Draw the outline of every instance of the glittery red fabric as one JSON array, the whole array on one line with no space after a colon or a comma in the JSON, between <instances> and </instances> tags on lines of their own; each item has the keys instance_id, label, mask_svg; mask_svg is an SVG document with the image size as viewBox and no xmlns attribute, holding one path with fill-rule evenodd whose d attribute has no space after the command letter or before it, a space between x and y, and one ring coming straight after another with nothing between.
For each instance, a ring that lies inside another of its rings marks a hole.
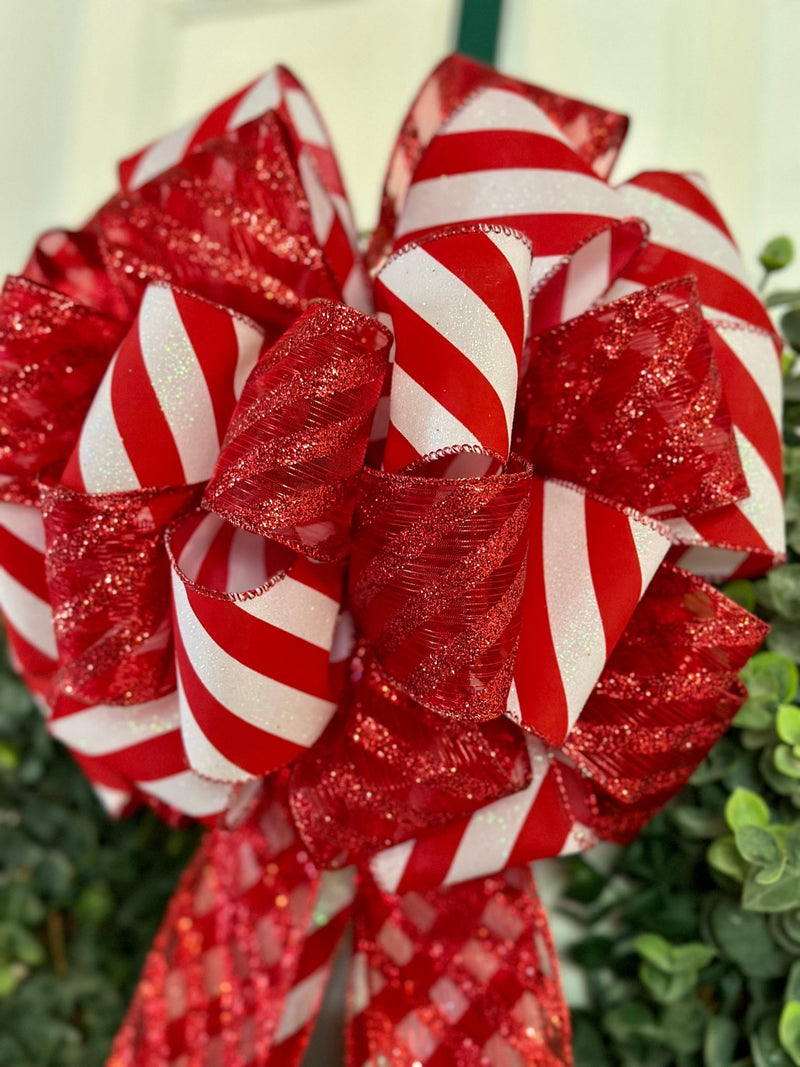
<instances>
[{"instance_id":1,"label":"glittery red fabric","mask_svg":"<svg viewBox=\"0 0 800 1067\"><path fill-rule=\"evenodd\" d=\"M309 860L296 835L278 787L261 802L252 816L236 829L218 828L209 832L179 886L145 964L135 1000L116 1039L108 1063L109 1067L184 1067L203 1064L236 1067L266 1063L289 992L293 987L320 883L320 873Z\"/></svg>"},{"instance_id":2,"label":"glittery red fabric","mask_svg":"<svg viewBox=\"0 0 800 1067\"><path fill-rule=\"evenodd\" d=\"M737 675L768 632L768 627L701 579L669 564L663 564L644 595L564 748L592 783L593 824L603 838L629 842L664 803L681 788L729 724L746 695Z\"/></svg>"},{"instance_id":3,"label":"glittery red fabric","mask_svg":"<svg viewBox=\"0 0 800 1067\"><path fill-rule=\"evenodd\" d=\"M423 1063L426 1067L483 1067L486 1063L532 1067L571 1067L569 1019L558 982L553 949L544 913L528 870L511 869L496 877L439 890L395 896L382 892L373 884L364 886L356 918L355 963L362 982L364 1005L354 1005L354 1017L348 1033L349 1061L354 1064L383 1064L400 1067Z\"/></svg>"},{"instance_id":4,"label":"glittery red fabric","mask_svg":"<svg viewBox=\"0 0 800 1067\"><path fill-rule=\"evenodd\" d=\"M660 519L708 510L740 500L748 491L731 427L731 421L693 279L684 279L638 292L591 311L532 339L528 369L521 382L513 446L532 461L538 473L583 485L602 496L644 512L656 510Z\"/></svg>"},{"instance_id":5,"label":"glittery red fabric","mask_svg":"<svg viewBox=\"0 0 800 1067\"><path fill-rule=\"evenodd\" d=\"M33 504L39 495L34 481L41 470L65 462L73 448L93 395L124 332L124 324L96 310L24 278L8 278L0 298L0 403L3 417L0 426L0 499Z\"/></svg>"},{"instance_id":6,"label":"glittery red fabric","mask_svg":"<svg viewBox=\"0 0 800 1067\"><path fill-rule=\"evenodd\" d=\"M316 745L294 763L291 780L291 803L296 823L313 856L322 867L333 867L370 858L371 853L448 822L480 805L523 788L530 781L530 767L521 730L504 717L480 724L451 723L409 700L388 681L371 654L362 646L352 664L353 677L339 714Z\"/></svg>"},{"instance_id":7,"label":"glittery red fabric","mask_svg":"<svg viewBox=\"0 0 800 1067\"><path fill-rule=\"evenodd\" d=\"M235 525L284 544L315 559L337 559L348 552L352 514L375 405L379 397L391 336L374 320L341 305L318 302L258 364L248 380L230 424L217 466L204 494L203 504Z\"/></svg>"},{"instance_id":8,"label":"glittery red fabric","mask_svg":"<svg viewBox=\"0 0 800 1067\"><path fill-rule=\"evenodd\" d=\"M526 561L530 471L520 470L479 479L449 479L364 472L354 523L349 600L355 620L387 677L413 700L449 718L465 721L480 721L501 715L505 709L518 644Z\"/></svg>"},{"instance_id":9,"label":"glittery red fabric","mask_svg":"<svg viewBox=\"0 0 800 1067\"><path fill-rule=\"evenodd\" d=\"M88 703L136 704L157 698L175 689L175 678L169 591L169 564L163 542L165 530L176 517L190 510L198 501L199 489L191 487L112 494L84 494L59 485L41 485L41 503L48 547L46 573L62 667L54 680L57 693Z\"/></svg>"}]
</instances>

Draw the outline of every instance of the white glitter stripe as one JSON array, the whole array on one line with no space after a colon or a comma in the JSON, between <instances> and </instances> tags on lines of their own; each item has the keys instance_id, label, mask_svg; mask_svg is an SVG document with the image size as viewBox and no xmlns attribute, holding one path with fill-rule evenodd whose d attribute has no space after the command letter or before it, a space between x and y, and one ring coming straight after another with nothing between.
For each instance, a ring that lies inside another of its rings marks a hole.
<instances>
[{"instance_id":1,"label":"white glitter stripe","mask_svg":"<svg viewBox=\"0 0 800 1067\"><path fill-rule=\"evenodd\" d=\"M502 324L492 310L458 277L442 265L422 247L414 247L390 262L380 273L380 281L416 314L468 358L485 378L489 387L495 391L503 407L509 441L518 380L517 356ZM526 243L512 236L502 244L497 241L517 279L520 290L527 286L531 257ZM446 445L460 444L464 442L451 440Z\"/></svg>"},{"instance_id":2,"label":"white glitter stripe","mask_svg":"<svg viewBox=\"0 0 800 1067\"><path fill-rule=\"evenodd\" d=\"M304 149L300 153L298 159L298 172L308 201L313 231L320 245L324 247L328 239L335 214L329 194L319 178L308 149Z\"/></svg>"},{"instance_id":3,"label":"white glitter stripe","mask_svg":"<svg viewBox=\"0 0 800 1067\"><path fill-rule=\"evenodd\" d=\"M113 818L118 818L131 798L131 793L126 791L114 788L95 782L91 782L92 787L105 811Z\"/></svg>"},{"instance_id":4,"label":"white glitter stripe","mask_svg":"<svg viewBox=\"0 0 800 1067\"><path fill-rule=\"evenodd\" d=\"M306 747L314 742L327 724L336 706L333 702L304 693L301 689L303 669L301 664L297 664L298 688L275 680L228 655L207 632L194 614L181 581L173 574L173 596L177 623L188 659L198 678L212 696L238 718L268 733Z\"/></svg>"},{"instance_id":5,"label":"white glitter stripe","mask_svg":"<svg viewBox=\"0 0 800 1067\"><path fill-rule=\"evenodd\" d=\"M314 108L305 92L296 88L290 88L285 93L286 104L292 121L300 137L303 142L325 148L330 147L326 133Z\"/></svg>"},{"instance_id":6,"label":"white glitter stripe","mask_svg":"<svg viewBox=\"0 0 800 1067\"><path fill-rule=\"evenodd\" d=\"M130 188L134 190L172 166L182 158L194 135L206 116L201 116L190 121L160 139L144 152L136 166L130 181Z\"/></svg>"},{"instance_id":7,"label":"white glitter stripe","mask_svg":"<svg viewBox=\"0 0 800 1067\"><path fill-rule=\"evenodd\" d=\"M399 885L415 847L416 843L415 839L409 839L397 845L377 853L370 863L370 868L376 880L386 892L394 893Z\"/></svg>"},{"instance_id":8,"label":"white glitter stripe","mask_svg":"<svg viewBox=\"0 0 800 1067\"><path fill-rule=\"evenodd\" d=\"M209 479L220 449L214 408L206 380L192 341L186 332L171 290L162 286L149 286L144 294L138 320L140 347L151 385L168 425L181 461L186 482L190 484Z\"/></svg>"},{"instance_id":9,"label":"white glitter stripe","mask_svg":"<svg viewBox=\"0 0 800 1067\"><path fill-rule=\"evenodd\" d=\"M549 769L549 763L542 743L528 734L526 738L533 774L531 782L525 790L502 798L474 812L460 841L443 884L451 885L504 869L519 835L527 819Z\"/></svg>"},{"instance_id":10,"label":"white glitter stripe","mask_svg":"<svg viewBox=\"0 0 800 1067\"><path fill-rule=\"evenodd\" d=\"M571 147L570 141L551 121L540 108L517 93L497 88L485 88L475 94L442 125L440 135L445 138L449 134L456 134L499 130L529 132L543 134Z\"/></svg>"},{"instance_id":11,"label":"white glitter stripe","mask_svg":"<svg viewBox=\"0 0 800 1067\"><path fill-rule=\"evenodd\" d=\"M246 382L257 361L265 337L260 329L236 316L232 316L232 322L237 341L238 354L236 368L234 374L233 389L236 400L240 398Z\"/></svg>"},{"instance_id":12,"label":"white glitter stripe","mask_svg":"<svg viewBox=\"0 0 800 1067\"><path fill-rule=\"evenodd\" d=\"M188 770L156 780L136 783L142 791L150 794L191 817L200 818L222 813L227 808L231 795L231 786L224 783L212 782L199 776L192 771Z\"/></svg>"},{"instance_id":13,"label":"white glitter stripe","mask_svg":"<svg viewBox=\"0 0 800 1067\"><path fill-rule=\"evenodd\" d=\"M392 385L390 397L390 421L406 439L419 455L426 455L439 449L459 445L481 445L480 440L439 402L399 366L395 364L392 374Z\"/></svg>"},{"instance_id":14,"label":"white glitter stripe","mask_svg":"<svg viewBox=\"0 0 800 1067\"><path fill-rule=\"evenodd\" d=\"M132 706L121 706L99 705L51 720L51 732L63 742L85 755L94 757L107 755L159 737L178 728L179 714L177 695L173 692L159 699Z\"/></svg>"},{"instance_id":15,"label":"white glitter stripe","mask_svg":"<svg viewBox=\"0 0 800 1067\"><path fill-rule=\"evenodd\" d=\"M52 611L49 604L31 592L4 568L0 566L0 604L9 624L33 647L53 660L57 659L57 651L53 627Z\"/></svg>"},{"instance_id":16,"label":"white glitter stripe","mask_svg":"<svg viewBox=\"0 0 800 1067\"><path fill-rule=\"evenodd\" d=\"M78 455L82 479L88 493L120 492L140 488L140 481L128 455L116 422L111 396L111 387L117 364L116 354L103 378L81 429Z\"/></svg>"},{"instance_id":17,"label":"white glitter stripe","mask_svg":"<svg viewBox=\"0 0 800 1067\"><path fill-rule=\"evenodd\" d=\"M626 184L618 187L617 192L631 213L645 218L650 226L650 242L676 251L705 263L727 274L749 288L749 283L738 251L725 234L698 214L661 195L635 185Z\"/></svg>"},{"instance_id":18,"label":"white glitter stripe","mask_svg":"<svg viewBox=\"0 0 800 1067\"><path fill-rule=\"evenodd\" d=\"M534 214L597 215L617 219L630 215L629 206L609 187L597 179L583 174L566 171L525 168L504 168L444 176L416 182L411 186L397 229L397 236L459 222Z\"/></svg>"},{"instance_id":19,"label":"white glitter stripe","mask_svg":"<svg viewBox=\"0 0 800 1067\"><path fill-rule=\"evenodd\" d=\"M191 706L187 698L178 671L178 685L177 692L180 705L181 735L189 765L197 772L213 780L234 783L243 783L251 780L254 776L224 756L206 736L194 717Z\"/></svg>"},{"instance_id":20,"label":"white glitter stripe","mask_svg":"<svg viewBox=\"0 0 800 1067\"><path fill-rule=\"evenodd\" d=\"M648 524L638 520L633 516L629 516L628 521L638 559L641 578L641 584L637 599L641 597L653 578L660 564L666 555L671 545L670 539L665 536Z\"/></svg>"},{"instance_id":21,"label":"white glitter stripe","mask_svg":"<svg viewBox=\"0 0 800 1067\"><path fill-rule=\"evenodd\" d=\"M761 332L717 326L717 332L734 353L753 379L754 386L763 394L779 430L781 426L782 400L782 382L780 365L772 340Z\"/></svg>"},{"instance_id":22,"label":"white glitter stripe","mask_svg":"<svg viewBox=\"0 0 800 1067\"><path fill-rule=\"evenodd\" d=\"M785 528L783 520L783 501L782 494L773 474L756 449L738 427L734 427L734 433L750 495L736 504L740 510L756 529L767 545L774 550L781 553L785 551Z\"/></svg>"},{"instance_id":23,"label":"white glitter stripe","mask_svg":"<svg viewBox=\"0 0 800 1067\"><path fill-rule=\"evenodd\" d=\"M589 558L583 493L547 481L544 492L543 545L545 587L549 624L566 698L569 728L574 724L605 663L606 651L604 629L594 589Z\"/></svg>"},{"instance_id":24,"label":"white glitter stripe","mask_svg":"<svg viewBox=\"0 0 800 1067\"><path fill-rule=\"evenodd\" d=\"M227 125L228 130L234 129L259 116L265 112L277 108L280 102L281 94L277 70L274 68L269 71L247 91L237 105L230 118Z\"/></svg>"},{"instance_id":25,"label":"white glitter stripe","mask_svg":"<svg viewBox=\"0 0 800 1067\"><path fill-rule=\"evenodd\" d=\"M565 321L585 312L609 284L611 248L611 231L607 229L586 243L575 252L568 265L562 308L561 320Z\"/></svg>"},{"instance_id":26,"label":"white glitter stripe","mask_svg":"<svg viewBox=\"0 0 800 1067\"><path fill-rule=\"evenodd\" d=\"M0 502L0 525L11 533L18 539L37 552L44 553L45 549L45 535L42 514L39 508L4 502Z\"/></svg>"},{"instance_id":27,"label":"white glitter stripe","mask_svg":"<svg viewBox=\"0 0 800 1067\"><path fill-rule=\"evenodd\" d=\"M329 967L322 966L295 985L286 996L283 1011L273 1040L276 1046L301 1030L311 1018L319 996L327 980Z\"/></svg>"}]
</instances>

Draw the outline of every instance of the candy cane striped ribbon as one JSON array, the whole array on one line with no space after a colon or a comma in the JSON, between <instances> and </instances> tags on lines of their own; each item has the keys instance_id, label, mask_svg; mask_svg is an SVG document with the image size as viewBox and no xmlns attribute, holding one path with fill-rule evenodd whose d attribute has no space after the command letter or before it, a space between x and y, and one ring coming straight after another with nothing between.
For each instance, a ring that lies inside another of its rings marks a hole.
<instances>
[{"instance_id":1,"label":"candy cane striped ribbon","mask_svg":"<svg viewBox=\"0 0 800 1067\"><path fill-rule=\"evenodd\" d=\"M62 478L64 485L89 493L120 492L139 488L191 484L203 481L210 476L235 404L256 361L264 335L251 321L179 290L156 284L146 289L136 321L124 339L97 392Z\"/></svg>"},{"instance_id":2,"label":"candy cane striped ribbon","mask_svg":"<svg viewBox=\"0 0 800 1067\"><path fill-rule=\"evenodd\" d=\"M617 193L630 210L646 219L651 227L651 242L625 269L620 280L607 295L607 300L645 285L652 285L689 273L695 275L716 361L719 367L750 495L726 509L671 522L677 536L689 548L676 556L681 565L716 581L762 571L766 561L780 558L785 549L782 513L781 406L780 347L765 311L748 280L734 241L698 176L649 171L618 188Z\"/></svg>"},{"instance_id":3,"label":"candy cane striped ribbon","mask_svg":"<svg viewBox=\"0 0 800 1067\"><path fill-rule=\"evenodd\" d=\"M599 501L572 486L534 479L530 498L528 563L520 636L520 647L506 713L555 747L561 745L579 716L610 655L638 603L671 545L666 530L635 514Z\"/></svg>"},{"instance_id":4,"label":"candy cane striped ribbon","mask_svg":"<svg viewBox=\"0 0 800 1067\"><path fill-rule=\"evenodd\" d=\"M237 529L211 513L186 519L172 534L174 622L183 736L189 761L196 771L214 780L234 782L261 776L294 758L317 739L335 711L328 673L328 655L340 602L342 570L341 564L316 564L247 531Z\"/></svg>"},{"instance_id":5,"label":"candy cane striped ribbon","mask_svg":"<svg viewBox=\"0 0 800 1067\"><path fill-rule=\"evenodd\" d=\"M357 249L357 234L337 162L321 116L305 89L288 70L277 65L262 77L214 108L150 145L123 162L118 169L123 190L136 189L169 168L178 164L194 149L257 118L267 111L275 111L283 121L295 148L300 177L308 197L314 231L330 268L348 304L366 311L371 309L370 291Z\"/></svg>"},{"instance_id":6,"label":"candy cane striped ribbon","mask_svg":"<svg viewBox=\"0 0 800 1067\"><path fill-rule=\"evenodd\" d=\"M604 291L640 246L645 232L642 221L629 218L630 209L623 198L603 181L581 160L565 136L535 104L516 93L502 88L484 88L473 95L441 125L416 167L395 230L395 247L448 225L487 222L513 227L531 238L536 255L532 280L536 292L531 311L530 333L535 333L561 322L586 309Z\"/></svg>"},{"instance_id":7,"label":"candy cane striped ribbon","mask_svg":"<svg viewBox=\"0 0 800 1067\"><path fill-rule=\"evenodd\" d=\"M226 810L231 800L231 785L206 780L187 767L181 736L179 705L175 692L155 700L128 706L102 704L87 708L75 707L56 713L50 723L51 732L81 758L82 764L100 775L96 788L101 800L116 815L127 800L126 794L108 773L119 776L119 783L132 782L140 791L185 814L200 819L211 820Z\"/></svg>"},{"instance_id":8,"label":"candy cane striped ribbon","mask_svg":"<svg viewBox=\"0 0 800 1067\"><path fill-rule=\"evenodd\" d=\"M508 867L520 866L534 859L574 851L576 846L588 847L596 838L580 819L588 820L588 813L570 806L571 795L580 803L580 792L568 783L576 773L567 766L553 761L544 745L529 734L526 740L533 775L530 784L523 790L479 808L471 816L451 823L443 830L426 837L403 842L376 854L370 862L370 868L376 880L386 892L399 893L428 886L451 885L488 875Z\"/></svg>"},{"instance_id":9,"label":"candy cane striped ribbon","mask_svg":"<svg viewBox=\"0 0 800 1067\"><path fill-rule=\"evenodd\" d=\"M0 596L10 651L16 667L23 674L32 690L45 699L49 694L49 684L58 659L44 565L45 536L41 513L38 508L2 502L0 506Z\"/></svg>"},{"instance_id":10,"label":"candy cane striped ribbon","mask_svg":"<svg viewBox=\"0 0 800 1067\"><path fill-rule=\"evenodd\" d=\"M383 190L381 217L371 242L370 261L379 262L391 244L397 221L421 156L445 120L463 105L477 89L489 87L512 92L535 104L570 142L579 156L603 179L608 177L622 143L628 124L626 116L507 77L464 56L455 55L445 58L426 80L406 115L391 155Z\"/></svg>"},{"instance_id":11,"label":"candy cane striped ribbon","mask_svg":"<svg viewBox=\"0 0 800 1067\"><path fill-rule=\"evenodd\" d=\"M448 233L406 248L390 259L377 277L376 300L388 312L397 347L392 371L388 430L383 467L396 471L421 457L449 447L474 446L504 462L508 458L522 351L525 339L531 260L530 247L522 235L499 227L484 226Z\"/></svg>"}]
</instances>

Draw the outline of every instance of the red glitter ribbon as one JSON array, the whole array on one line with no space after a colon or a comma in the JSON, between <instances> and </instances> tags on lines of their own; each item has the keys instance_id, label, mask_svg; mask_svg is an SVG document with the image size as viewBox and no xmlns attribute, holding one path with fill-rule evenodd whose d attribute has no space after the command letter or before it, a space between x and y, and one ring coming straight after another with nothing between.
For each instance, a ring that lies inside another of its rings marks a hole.
<instances>
[{"instance_id":1,"label":"red glitter ribbon","mask_svg":"<svg viewBox=\"0 0 800 1067\"><path fill-rule=\"evenodd\" d=\"M278 68L204 116L181 146L165 139L121 164L121 189L78 233L47 233L0 299L0 596L14 660L109 808L119 813L140 802L204 819L211 827L172 901L109 1062L115 1067L299 1065L346 927L354 926L346 1041L348 1064L428 1067L571 1063L569 1026L545 918L527 867L530 861L609 840L627 841L689 776L742 704L738 672L763 638L764 626L705 581L761 571L782 556L777 344L718 213L695 177L649 174L614 188L607 181L628 120L452 57L433 72L409 110L390 161L379 224L362 261L334 154L315 106L291 73Z\"/></svg>"}]
</instances>

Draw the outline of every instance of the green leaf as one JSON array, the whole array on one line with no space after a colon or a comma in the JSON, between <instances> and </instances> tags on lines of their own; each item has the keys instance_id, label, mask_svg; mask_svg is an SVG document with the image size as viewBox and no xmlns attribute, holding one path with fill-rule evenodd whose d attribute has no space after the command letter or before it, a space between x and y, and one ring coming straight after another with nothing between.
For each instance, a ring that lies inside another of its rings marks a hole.
<instances>
[{"instance_id":1,"label":"green leaf","mask_svg":"<svg viewBox=\"0 0 800 1067\"><path fill-rule=\"evenodd\" d=\"M760 262L766 271L773 272L784 268L790 264L794 256L794 248L791 239L786 236L779 236L769 241L763 248L759 257Z\"/></svg>"},{"instance_id":2,"label":"green leaf","mask_svg":"<svg viewBox=\"0 0 800 1067\"><path fill-rule=\"evenodd\" d=\"M771 630L766 639L766 645L769 650L787 657L797 663L800 659L800 629L795 622L775 616L770 621Z\"/></svg>"},{"instance_id":3,"label":"green leaf","mask_svg":"<svg viewBox=\"0 0 800 1067\"><path fill-rule=\"evenodd\" d=\"M767 295L764 302L768 308L772 308L794 303L800 303L800 290L776 290Z\"/></svg>"},{"instance_id":4,"label":"green leaf","mask_svg":"<svg viewBox=\"0 0 800 1067\"><path fill-rule=\"evenodd\" d=\"M667 1005L662 1014L661 1023L672 1049L680 1055L688 1055L698 1052L702 1049L705 1032L709 1021L709 1013L700 1001L694 998L688 998L675 1003Z\"/></svg>"},{"instance_id":5,"label":"green leaf","mask_svg":"<svg viewBox=\"0 0 800 1067\"><path fill-rule=\"evenodd\" d=\"M800 960L793 963L790 969L784 993L784 998L786 1002L795 1001L800 1001Z\"/></svg>"},{"instance_id":6,"label":"green leaf","mask_svg":"<svg viewBox=\"0 0 800 1067\"><path fill-rule=\"evenodd\" d=\"M650 963L645 962L640 965L639 972L640 980L650 994L658 1003L665 1004L674 1003L682 998L695 988L699 977L695 971L683 972L671 974L667 973Z\"/></svg>"},{"instance_id":7,"label":"green leaf","mask_svg":"<svg viewBox=\"0 0 800 1067\"><path fill-rule=\"evenodd\" d=\"M780 322L780 330L786 340L796 351L800 351L800 309L791 309L782 315Z\"/></svg>"},{"instance_id":8,"label":"green leaf","mask_svg":"<svg viewBox=\"0 0 800 1067\"><path fill-rule=\"evenodd\" d=\"M777 744L773 751L773 758L774 764L779 773L787 777L794 779L800 779L800 761L794 753L793 749L784 744Z\"/></svg>"},{"instance_id":9,"label":"green leaf","mask_svg":"<svg viewBox=\"0 0 800 1067\"><path fill-rule=\"evenodd\" d=\"M746 825L766 827L769 823L770 813L768 806L761 796L748 789L739 788L732 793L725 806L725 818L730 828L735 831L739 828Z\"/></svg>"},{"instance_id":10,"label":"green leaf","mask_svg":"<svg viewBox=\"0 0 800 1067\"><path fill-rule=\"evenodd\" d=\"M788 745L795 745L800 744L800 707L793 704L781 704L778 708L776 718L776 727L779 737Z\"/></svg>"},{"instance_id":11,"label":"green leaf","mask_svg":"<svg viewBox=\"0 0 800 1067\"><path fill-rule=\"evenodd\" d=\"M798 688L798 671L796 665L788 658L772 652L758 652L746 665L740 675L750 698L760 702L788 703L794 698ZM787 564L778 571L772 572L767 580L772 597L776 597L776 586L769 579L790 570L790 574L777 583L778 590L789 599L788 589L792 590L792 601L796 585L798 600L798 611L800 611L800 564Z\"/></svg>"},{"instance_id":12,"label":"green leaf","mask_svg":"<svg viewBox=\"0 0 800 1067\"><path fill-rule=\"evenodd\" d=\"M785 854L775 834L762 826L747 823L738 827L735 832L735 839L737 847L745 860L754 865L769 867L785 861Z\"/></svg>"},{"instance_id":13,"label":"green leaf","mask_svg":"<svg viewBox=\"0 0 800 1067\"><path fill-rule=\"evenodd\" d=\"M787 971L790 961L789 957L776 946L770 932L766 915L744 910L730 899L720 896L713 901L709 910L708 923L711 939L717 946L722 955L740 968L749 979L768 979L782 977Z\"/></svg>"},{"instance_id":14,"label":"green leaf","mask_svg":"<svg viewBox=\"0 0 800 1067\"><path fill-rule=\"evenodd\" d=\"M618 1043L625 1044L638 1037L650 1038L658 1032L655 1016L651 1008L638 999L622 1004L607 1012L603 1019L604 1026L607 1031Z\"/></svg>"},{"instance_id":15,"label":"green leaf","mask_svg":"<svg viewBox=\"0 0 800 1067\"><path fill-rule=\"evenodd\" d=\"M734 726L741 730L769 731L767 735L771 737L773 717L768 704L755 700L746 700L739 709L733 721ZM755 747L761 748L761 744Z\"/></svg>"},{"instance_id":16,"label":"green leaf","mask_svg":"<svg viewBox=\"0 0 800 1067\"><path fill-rule=\"evenodd\" d=\"M739 1036L739 1028L732 1019L718 1014L710 1020L707 1027L703 1047L703 1067L730 1067Z\"/></svg>"},{"instance_id":17,"label":"green leaf","mask_svg":"<svg viewBox=\"0 0 800 1067\"><path fill-rule=\"evenodd\" d=\"M585 970L591 971L608 966L612 958L614 943L611 939L598 935L587 938L571 946L568 953L574 961Z\"/></svg>"},{"instance_id":18,"label":"green leaf","mask_svg":"<svg viewBox=\"0 0 800 1067\"><path fill-rule=\"evenodd\" d=\"M585 903L593 903L599 896L608 881L590 864L583 857L571 857L567 862L567 871L568 877L565 895L570 899Z\"/></svg>"},{"instance_id":19,"label":"green leaf","mask_svg":"<svg viewBox=\"0 0 800 1067\"><path fill-rule=\"evenodd\" d=\"M800 1001L791 1000L784 1005L780 1016L778 1028L779 1039L782 1047L789 1056L794 1064L800 1067Z\"/></svg>"},{"instance_id":20,"label":"green leaf","mask_svg":"<svg viewBox=\"0 0 800 1067\"><path fill-rule=\"evenodd\" d=\"M749 868L747 863L741 855L737 847L733 835L725 838L720 838L713 842L707 851L707 861L712 868L729 877L739 882L743 882Z\"/></svg>"},{"instance_id":21,"label":"green leaf","mask_svg":"<svg viewBox=\"0 0 800 1067\"><path fill-rule=\"evenodd\" d=\"M778 1029L778 1022L779 1016L775 1013L770 1013L759 1020L751 1035L751 1050L755 1067L792 1067L792 1062L781 1047Z\"/></svg>"},{"instance_id":22,"label":"green leaf","mask_svg":"<svg viewBox=\"0 0 800 1067\"><path fill-rule=\"evenodd\" d=\"M635 943L635 948L641 957L666 973L670 972L672 960L672 947L666 939L657 934L645 933L637 937Z\"/></svg>"},{"instance_id":23,"label":"green leaf","mask_svg":"<svg viewBox=\"0 0 800 1067\"><path fill-rule=\"evenodd\" d=\"M767 885L759 882L753 872L746 877L742 896L743 907L751 911L764 913L779 912L796 906L800 896L800 874L793 869L791 873L785 873L779 880Z\"/></svg>"}]
</instances>

